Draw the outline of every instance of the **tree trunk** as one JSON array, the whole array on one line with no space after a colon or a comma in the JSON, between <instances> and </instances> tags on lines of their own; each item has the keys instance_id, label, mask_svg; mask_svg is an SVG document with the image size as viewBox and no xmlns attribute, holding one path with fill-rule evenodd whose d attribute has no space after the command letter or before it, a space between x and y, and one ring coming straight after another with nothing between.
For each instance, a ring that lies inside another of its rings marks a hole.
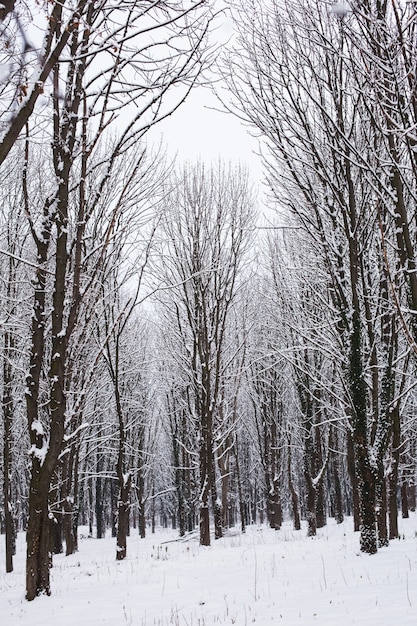
<instances>
[{"instance_id":1,"label":"tree trunk","mask_svg":"<svg viewBox=\"0 0 417 626\"><path fill-rule=\"evenodd\" d=\"M209 512L208 505L201 504L199 514L200 512L200 545L205 546L210 546L210 529Z\"/></svg>"},{"instance_id":2,"label":"tree trunk","mask_svg":"<svg viewBox=\"0 0 417 626\"><path fill-rule=\"evenodd\" d=\"M30 484L29 511L29 521L27 530L26 597L29 601L41 594L50 595L50 563L51 559L49 531L50 527L49 510L48 504L50 477L44 468L40 466L38 459L33 458L32 462L33 466Z\"/></svg>"},{"instance_id":3,"label":"tree trunk","mask_svg":"<svg viewBox=\"0 0 417 626\"><path fill-rule=\"evenodd\" d=\"M383 466L379 471L378 480L376 484L376 517L378 533L378 547L385 547L389 545L388 535L387 514L386 480L383 476Z\"/></svg>"},{"instance_id":4,"label":"tree trunk","mask_svg":"<svg viewBox=\"0 0 417 626\"><path fill-rule=\"evenodd\" d=\"M306 500L306 513L307 521L308 525L307 536L316 536L317 532L316 507L316 499L317 493L315 488L310 478L311 477L306 477L306 487L307 491Z\"/></svg>"},{"instance_id":5,"label":"tree trunk","mask_svg":"<svg viewBox=\"0 0 417 626\"><path fill-rule=\"evenodd\" d=\"M360 531L360 543L361 551L370 554L376 554L378 545L375 512L376 499L375 488L375 477L366 459L360 456L357 462L359 475L358 476L360 503L361 522Z\"/></svg>"},{"instance_id":6,"label":"tree trunk","mask_svg":"<svg viewBox=\"0 0 417 626\"><path fill-rule=\"evenodd\" d=\"M393 539L397 538L399 534L398 525L398 506L397 501L398 479L398 472L400 456L400 422L398 405L392 410L392 440L391 463L391 469L387 479L388 483L388 501L389 523L389 539Z\"/></svg>"},{"instance_id":7,"label":"tree trunk","mask_svg":"<svg viewBox=\"0 0 417 626\"><path fill-rule=\"evenodd\" d=\"M95 503L96 525L96 535L97 539L102 539L105 535L104 512L103 492L102 479L100 475L97 475L96 479L95 492ZM97 465L97 473L101 472L100 462Z\"/></svg>"},{"instance_id":8,"label":"tree trunk","mask_svg":"<svg viewBox=\"0 0 417 626\"><path fill-rule=\"evenodd\" d=\"M280 494L278 482L278 478L276 476L272 481L268 475L270 488L266 496L267 504L267 515L270 527L278 531L281 527L282 521L282 511L281 507Z\"/></svg>"},{"instance_id":9,"label":"tree trunk","mask_svg":"<svg viewBox=\"0 0 417 626\"><path fill-rule=\"evenodd\" d=\"M13 348L13 339L11 334L6 330L4 340L3 377L3 395L2 399L4 426L4 446L3 451L4 457L4 470L3 487L4 503L5 533L5 545L6 573L13 572L13 559L15 540L15 528L13 518L13 509L11 488L12 466L12 432L13 408L12 381L13 377L10 359L11 355L10 353Z\"/></svg>"},{"instance_id":10,"label":"tree trunk","mask_svg":"<svg viewBox=\"0 0 417 626\"><path fill-rule=\"evenodd\" d=\"M235 446L234 446L236 469L236 474L238 491L239 509L240 518L241 524L241 532L244 533L246 532L245 509L244 505L242 489L240 469L240 464L238 448L238 442L236 434Z\"/></svg>"},{"instance_id":11,"label":"tree trunk","mask_svg":"<svg viewBox=\"0 0 417 626\"><path fill-rule=\"evenodd\" d=\"M291 452L291 441L288 442L287 467L288 481L291 499L292 511L294 527L295 530L300 530L301 528L300 510L299 499L297 492L295 488L292 475L291 462L292 457Z\"/></svg>"},{"instance_id":12,"label":"tree trunk","mask_svg":"<svg viewBox=\"0 0 417 626\"><path fill-rule=\"evenodd\" d=\"M143 472L142 468L139 468L138 479L138 491L139 513L139 534L141 538L146 538L146 510L144 488L144 481Z\"/></svg>"},{"instance_id":13,"label":"tree trunk","mask_svg":"<svg viewBox=\"0 0 417 626\"><path fill-rule=\"evenodd\" d=\"M206 546L210 545L210 539L209 500L209 495L211 491L212 470L211 466L213 458L212 443L212 417L209 412L203 410L199 412L201 416L201 440L199 453L200 457L200 504L199 508L200 516L200 545Z\"/></svg>"},{"instance_id":14,"label":"tree trunk","mask_svg":"<svg viewBox=\"0 0 417 626\"><path fill-rule=\"evenodd\" d=\"M316 518L317 528L322 528L326 525L327 521L324 483L323 479L320 479L317 485L316 510Z\"/></svg>"},{"instance_id":15,"label":"tree trunk","mask_svg":"<svg viewBox=\"0 0 417 626\"><path fill-rule=\"evenodd\" d=\"M333 469L332 474L334 486L334 515L336 523L338 524L342 523L344 519L343 506L342 493L340 477L339 466L339 461L337 456L333 460Z\"/></svg>"},{"instance_id":16,"label":"tree trunk","mask_svg":"<svg viewBox=\"0 0 417 626\"><path fill-rule=\"evenodd\" d=\"M223 534L222 517L222 507L218 497L217 490L215 470L214 453L215 452L211 451L212 456L210 465L211 467L211 478L210 482L211 484L210 489L212 506L213 510L214 519L215 539L222 538Z\"/></svg>"},{"instance_id":17,"label":"tree trunk","mask_svg":"<svg viewBox=\"0 0 417 626\"><path fill-rule=\"evenodd\" d=\"M353 518L354 524L354 531L359 533L360 527L360 512L359 489L358 479L355 466L354 448L353 444L351 431L347 430L347 453L348 471L350 479L352 491Z\"/></svg>"},{"instance_id":18,"label":"tree trunk","mask_svg":"<svg viewBox=\"0 0 417 626\"><path fill-rule=\"evenodd\" d=\"M127 550L127 539L129 523L130 499L131 475L129 474L123 477L123 483L119 485L120 491L118 506L117 542L116 555L116 560L123 560L126 558Z\"/></svg>"},{"instance_id":19,"label":"tree trunk","mask_svg":"<svg viewBox=\"0 0 417 626\"><path fill-rule=\"evenodd\" d=\"M401 484L401 498L402 518L404 519L408 519L409 517L408 496L408 485L407 481L404 477Z\"/></svg>"}]
</instances>

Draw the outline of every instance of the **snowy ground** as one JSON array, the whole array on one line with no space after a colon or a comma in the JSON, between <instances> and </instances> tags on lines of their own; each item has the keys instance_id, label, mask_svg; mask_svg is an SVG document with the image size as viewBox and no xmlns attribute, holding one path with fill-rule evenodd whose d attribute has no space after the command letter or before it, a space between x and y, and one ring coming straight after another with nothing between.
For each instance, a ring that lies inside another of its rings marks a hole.
<instances>
[{"instance_id":1,"label":"snowy ground","mask_svg":"<svg viewBox=\"0 0 417 626\"><path fill-rule=\"evenodd\" d=\"M252 525L244 536L235 531L207 548L200 547L195 537L179 543L176 533L161 531L140 541L134 531L128 542L128 558L122 562L115 562L115 539L80 539L80 550L76 555L55 557L52 573L52 597L39 597L29 604L24 598L24 535L20 536L14 573L5 575L4 570L4 536L0 539L0 623L4 626L124 626L202 626L232 624L240 626L270 624L288 626L345 626L349 625L384 626L417 626L417 515L408 520L400 520L401 537L374 556L362 555L358 549L358 535L352 532L352 520L337 527L331 519L326 528L320 530L317 538L306 538L304 529L296 533L288 523L278 532Z\"/></svg>"}]
</instances>

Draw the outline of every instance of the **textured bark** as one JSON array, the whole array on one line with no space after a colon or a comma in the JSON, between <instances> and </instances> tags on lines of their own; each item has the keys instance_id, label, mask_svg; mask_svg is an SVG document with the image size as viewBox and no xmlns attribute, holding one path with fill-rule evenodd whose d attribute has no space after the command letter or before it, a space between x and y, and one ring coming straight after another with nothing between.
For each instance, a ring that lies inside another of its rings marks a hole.
<instances>
[{"instance_id":1,"label":"textured bark","mask_svg":"<svg viewBox=\"0 0 417 626\"><path fill-rule=\"evenodd\" d=\"M33 465L30 486L29 509L29 519L26 538L27 544L26 577L26 597L29 601L41 594L50 595L50 564L51 560L49 531L50 525L48 501L50 478L45 468L41 467L36 458L32 460Z\"/></svg>"},{"instance_id":2,"label":"textured bark","mask_svg":"<svg viewBox=\"0 0 417 626\"><path fill-rule=\"evenodd\" d=\"M116 560L122 560L126 558L127 552L127 540L129 524L130 500L131 476L129 473L128 477L124 477L123 485L119 485L120 491L119 495L118 510L117 539L116 556Z\"/></svg>"},{"instance_id":3,"label":"textured bark","mask_svg":"<svg viewBox=\"0 0 417 626\"><path fill-rule=\"evenodd\" d=\"M325 496L324 482L322 478L319 482L317 486L316 511L317 528L322 528L326 525L327 521L327 517Z\"/></svg>"},{"instance_id":4,"label":"textured bark","mask_svg":"<svg viewBox=\"0 0 417 626\"><path fill-rule=\"evenodd\" d=\"M391 468L387 478L388 492L388 503L389 529L389 539L393 539L397 538L399 534L398 523L398 505L397 501L398 483L398 472L400 457L400 418L398 405L392 410L392 440L391 463Z\"/></svg>"},{"instance_id":5,"label":"textured bark","mask_svg":"<svg viewBox=\"0 0 417 626\"><path fill-rule=\"evenodd\" d=\"M386 482L384 478L379 476L377 484L377 498L376 496L377 506L376 511L378 535L378 547L386 547L389 543L388 535L387 512L387 503Z\"/></svg>"},{"instance_id":6,"label":"textured bark","mask_svg":"<svg viewBox=\"0 0 417 626\"><path fill-rule=\"evenodd\" d=\"M359 477L358 476L360 504L360 547L362 551L368 554L376 554L378 545L377 538L377 532L375 514L375 505L376 501L375 488L375 477L369 466L368 460L364 455L358 454L357 464Z\"/></svg>"},{"instance_id":7,"label":"textured bark","mask_svg":"<svg viewBox=\"0 0 417 626\"><path fill-rule=\"evenodd\" d=\"M200 545L205 546L210 546L210 531L209 522L210 524L209 515L209 510L207 505L201 505L199 513L200 513Z\"/></svg>"},{"instance_id":8,"label":"textured bark","mask_svg":"<svg viewBox=\"0 0 417 626\"><path fill-rule=\"evenodd\" d=\"M316 501L317 493L315 488L311 480L309 475L305 476L306 480L306 515L308 527L307 532L307 537L316 536L317 532L316 505Z\"/></svg>"}]
</instances>

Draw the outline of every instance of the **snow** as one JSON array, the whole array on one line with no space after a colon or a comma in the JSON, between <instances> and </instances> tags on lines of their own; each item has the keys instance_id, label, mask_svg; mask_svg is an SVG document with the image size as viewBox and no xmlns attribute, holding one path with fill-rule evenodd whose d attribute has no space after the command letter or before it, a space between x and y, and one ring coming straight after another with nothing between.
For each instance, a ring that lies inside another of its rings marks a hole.
<instances>
[{"instance_id":1,"label":"snow","mask_svg":"<svg viewBox=\"0 0 417 626\"><path fill-rule=\"evenodd\" d=\"M316 538L306 538L306 527L296 533L289 522L278 532L263 526L249 526L245 536L233 529L209 547L199 547L197 533L180 542L175 531L158 531L141 540L133 529L128 540L128 559L116 562L116 540L80 537L78 553L69 557L56 555L51 573L52 597L39 597L29 604L24 598L24 535L19 535L15 572L4 574L4 540L0 547L0 612L2 623L12 626L28 624L32 626L72 625L199 626L234 624L239 626L277 624L288 626L394 626L415 626L417 601L417 516L413 513L409 520L400 520L401 539L391 541L390 546L371 556L360 554L358 533L353 533L351 518L338 526L330 519L327 527L320 529Z\"/></svg>"},{"instance_id":2,"label":"snow","mask_svg":"<svg viewBox=\"0 0 417 626\"><path fill-rule=\"evenodd\" d=\"M31 430L37 434L39 436L43 436L44 434L44 430L42 425L40 421L38 420L33 420L31 427Z\"/></svg>"}]
</instances>

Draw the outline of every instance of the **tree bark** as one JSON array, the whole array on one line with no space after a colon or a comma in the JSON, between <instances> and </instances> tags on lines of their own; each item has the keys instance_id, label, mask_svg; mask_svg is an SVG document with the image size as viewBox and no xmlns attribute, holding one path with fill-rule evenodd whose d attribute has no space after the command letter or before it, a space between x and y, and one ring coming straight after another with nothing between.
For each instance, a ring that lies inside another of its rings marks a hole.
<instances>
[{"instance_id":1,"label":"tree bark","mask_svg":"<svg viewBox=\"0 0 417 626\"><path fill-rule=\"evenodd\" d=\"M117 545L116 552L116 560L122 560L126 558L127 552L127 539L129 523L130 499L131 476L129 473L128 476L124 476L123 484L118 486L120 489L118 505Z\"/></svg>"},{"instance_id":2,"label":"tree bark","mask_svg":"<svg viewBox=\"0 0 417 626\"><path fill-rule=\"evenodd\" d=\"M50 595L50 564L51 560L49 531L50 525L48 501L49 493L50 477L45 467L41 465L35 457L32 461L32 474L30 483L29 506L29 519L26 538L27 544L26 577L26 597L29 601L41 594Z\"/></svg>"}]
</instances>

